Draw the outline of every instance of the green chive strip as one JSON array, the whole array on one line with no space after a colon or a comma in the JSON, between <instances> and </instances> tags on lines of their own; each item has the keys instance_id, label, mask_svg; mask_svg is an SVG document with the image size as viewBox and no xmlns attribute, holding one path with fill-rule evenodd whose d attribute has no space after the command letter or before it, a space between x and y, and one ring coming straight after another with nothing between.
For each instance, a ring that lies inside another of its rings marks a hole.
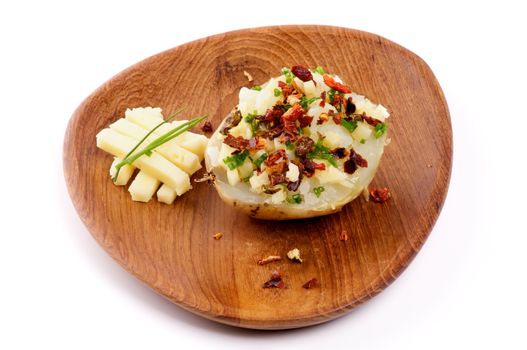
<instances>
[{"instance_id":1,"label":"green chive strip","mask_svg":"<svg viewBox=\"0 0 527 350\"><path fill-rule=\"evenodd\" d=\"M191 120L187 122L183 123L159 137L157 138L140 151L132 155L131 152L135 151L138 146L134 147L134 149L119 163L115 167L117 171L115 176L113 180L115 182L119 173L119 170L124 166L128 164L133 164L133 162L143 155L147 154L151 154L153 150L165 143L170 141L176 137L187 131L208 117L206 114L205 116ZM154 130L160 126L170 120L169 118L162 123L152 130ZM143 140L137 145L140 145Z\"/></svg>"}]
</instances>

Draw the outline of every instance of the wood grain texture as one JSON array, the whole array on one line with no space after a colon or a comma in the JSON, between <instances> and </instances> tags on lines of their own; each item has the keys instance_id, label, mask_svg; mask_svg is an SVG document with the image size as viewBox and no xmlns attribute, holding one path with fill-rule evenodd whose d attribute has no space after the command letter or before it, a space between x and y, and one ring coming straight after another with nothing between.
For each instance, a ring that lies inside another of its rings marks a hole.
<instances>
[{"instance_id":1,"label":"wood grain texture","mask_svg":"<svg viewBox=\"0 0 527 350\"><path fill-rule=\"evenodd\" d=\"M451 168L452 140L449 112L439 84L424 61L406 49L376 35L344 28L320 26L278 26L235 31L198 40L161 53L132 66L105 83L83 102L74 113L67 128L64 145L64 169L67 186L76 210L95 239L121 265L154 290L185 309L216 321L236 326L263 329L295 328L324 322L340 316L383 290L401 273L422 246L438 216L446 195ZM281 67L296 64L321 65L331 72L337 73L357 92L385 105L392 114L389 120L392 143L387 147L373 186L389 186L393 198L385 204L366 203L361 197L345 207L342 212L324 217L300 221L270 222L251 219L222 202L212 186L200 183L170 206L153 200L147 204L132 202L126 189L112 184L107 172L112 158L96 148L95 134L122 115L127 107L161 106L167 115L182 105L188 108L187 118L209 113L215 127L237 102L238 88L248 85L243 70L252 74L257 85L277 75ZM262 267L255 262L268 255L286 255L287 251L295 247L300 249L305 263L295 264L286 259ZM282 290L261 288L275 268L283 273L287 288ZM308 290L301 288L302 284L314 277L321 283L318 287ZM342 229L348 231L349 239L346 243L338 239ZM217 231L225 234L221 240L211 238Z\"/></svg>"}]
</instances>

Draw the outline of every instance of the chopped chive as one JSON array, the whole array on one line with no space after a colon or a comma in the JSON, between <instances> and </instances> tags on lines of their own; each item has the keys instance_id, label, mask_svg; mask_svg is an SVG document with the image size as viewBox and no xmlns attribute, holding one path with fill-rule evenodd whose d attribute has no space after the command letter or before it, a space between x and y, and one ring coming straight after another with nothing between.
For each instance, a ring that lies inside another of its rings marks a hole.
<instances>
[{"instance_id":1,"label":"chopped chive","mask_svg":"<svg viewBox=\"0 0 527 350\"><path fill-rule=\"evenodd\" d=\"M320 97L316 97L308 98L306 96L302 96L301 101L300 99L300 104L303 109L307 109L311 103L315 102L317 99L321 99Z\"/></svg>"},{"instance_id":2,"label":"chopped chive","mask_svg":"<svg viewBox=\"0 0 527 350\"><path fill-rule=\"evenodd\" d=\"M321 140L318 140L316 144L315 145L315 150L310 153L307 156L308 159L320 159L325 160L333 166L337 168L338 168L338 165L334 157L329 153L329 149L322 144Z\"/></svg>"},{"instance_id":3,"label":"chopped chive","mask_svg":"<svg viewBox=\"0 0 527 350\"><path fill-rule=\"evenodd\" d=\"M262 90L262 87L257 85L255 87L254 85L251 89L251 90L260 91Z\"/></svg>"},{"instance_id":4,"label":"chopped chive","mask_svg":"<svg viewBox=\"0 0 527 350\"><path fill-rule=\"evenodd\" d=\"M267 153L264 153L260 156L253 162L255 166L259 168L263 162L267 159L268 156Z\"/></svg>"},{"instance_id":5,"label":"chopped chive","mask_svg":"<svg viewBox=\"0 0 527 350\"><path fill-rule=\"evenodd\" d=\"M244 150L243 152L237 153L227 157L223 159L223 161L231 171L241 166L249 155L249 154L248 150Z\"/></svg>"},{"instance_id":6,"label":"chopped chive","mask_svg":"<svg viewBox=\"0 0 527 350\"><path fill-rule=\"evenodd\" d=\"M358 125L357 121L348 121L343 118L341 120L341 125L345 128L351 133L356 129Z\"/></svg>"},{"instance_id":7,"label":"chopped chive","mask_svg":"<svg viewBox=\"0 0 527 350\"><path fill-rule=\"evenodd\" d=\"M282 93L282 91L280 89L276 88L274 88L274 96L277 97L281 95Z\"/></svg>"},{"instance_id":8,"label":"chopped chive","mask_svg":"<svg viewBox=\"0 0 527 350\"><path fill-rule=\"evenodd\" d=\"M324 192L325 188L322 186L318 186L320 187L315 187L313 190L314 194L318 197L316 198L320 197L321 193Z\"/></svg>"},{"instance_id":9,"label":"chopped chive","mask_svg":"<svg viewBox=\"0 0 527 350\"><path fill-rule=\"evenodd\" d=\"M302 202L303 198L303 196L302 195L297 193L290 197L289 197L286 199L288 203L293 204L300 204Z\"/></svg>"},{"instance_id":10,"label":"chopped chive","mask_svg":"<svg viewBox=\"0 0 527 350\"><path fill-rule=\"evenodd\" d=\"M375 137L378 138L379 138L387 131L388 127L386 123L380 123L375 126Z\"/></svg>"},{"instance_id":11,"label":"chopped chive","mask_svg":"<svg viewBox=\"0 0 527 350\"><path fill-rule=\"evenodd\" d=\"M281 72L282 72L286 79L286 83L289 84L292 82L293 78L293 74L289 68L285 67L284 67Z\"/></svg>"}]
</instances>

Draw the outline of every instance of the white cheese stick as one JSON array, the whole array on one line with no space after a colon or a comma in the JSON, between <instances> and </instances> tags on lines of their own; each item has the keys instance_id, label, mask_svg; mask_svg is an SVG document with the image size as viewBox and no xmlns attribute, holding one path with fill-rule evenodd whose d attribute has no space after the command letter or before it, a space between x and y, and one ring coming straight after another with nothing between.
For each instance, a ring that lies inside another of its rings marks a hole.
<instances>
[{"instance_id":1,"label":"white cheese stick","mask_svg":"<svg viewBox=\"0 0 527 350\"><path fill-rule=\"evenodd\" d=\"M155 150L191 176L192 174L201 168L200 160L197 155L189 151L174 143L169 142L160 146ZM122 118L110 125L110 128L122 134L133 138L138 141L142 140L149 131L128 120ZM144 146L153 141L159 136L162 136L155 132L145 140L143 144Z\"/></svg>"},{"instance_id":2,"label":"white cheese stick","mask_svg":"<svg viewBox=\"0 0 527 350\"><path fill-rule=\"evenodd\" d=\"M143 155L136 160L133 165L151 176L156 178L175 190L178 195L181 195L191 188L189 175L176 166L154 150L150 156ZM136 145L137 141L130 137L121 134L111 129L107 128L100 131L97 135L97 147L117 157L123 158Z\"/></svg>"},{"instance_id":3,"label":"white cheese stick","mask_svg":"<svg viewBox=\"0 0 527 350\"><path fill-rule=\"evenodd\" d=\"M204 153L208 143L208 138L204 135L194 133L190 132L185 132L178 137L181 147L185 148L189 150L195 154L202 160L204 156ZM172 127L176 127L188 121L186 120L180 120L171 122Z\"/></svg>"},{"instance_id":4,"label":"white cheese stick","mask_svg":"<svg viewBox=\"0 0 527 350\"><path fill-rule=\"evenodd\" d=\"M132 176L135 169L133 166L129 165L124 165L126 166L121 167L117 178L114 184L118 186L122 186L126 185ZM115 175L117 170L116 170L115 166L122 161L122 159L115 156L114 160L111 165L109 171L110 177L113 179Z\"/></svg>"},{"instance_id":5,"label":"white cheese stick","mask_svg":"<svg viewBox=\"0 0 527 350\"><path fill-rule=\"evenodd\" d=\"M140 171L132 182L128 189L131 195L133 201L147 202L150 200L160 184L159 180L147 174L143 171Z\"/></svg>"},{"instance_id":6,"label":"white cheese stick","mask_svg":"<svg viewBox=\"0 0 527 350\"><path fill-rule=\"evenodd\" d=\"M174 190L169 187L165 184L163 184L159 189L157 192L157 197L159 202L165 203L168 204L172 204L176 198L176 194Z\"/></svg>"},{"instance_id":7,"label":"white cheese stick","mask_svg":"<svg viewBox=\"0 0 527 350\"><path fill-rule=\"evenodd\" d=\"M169 143L175 143L193 153L197 155L200 161L204 158L204 152L208 142L208 138L203 135L193 133L188 131L171 140ZM159 123L163 122L163 118L158 116L161 114L149 113L145 113L136 109L131 110L129 108L125 113L125 118L131 122L149 131L156 127ZM187 122L185 120L168 123L163 125L156 130L155 134L159 136L166 133L182 123Z\"/></svg>"}]
</instances>

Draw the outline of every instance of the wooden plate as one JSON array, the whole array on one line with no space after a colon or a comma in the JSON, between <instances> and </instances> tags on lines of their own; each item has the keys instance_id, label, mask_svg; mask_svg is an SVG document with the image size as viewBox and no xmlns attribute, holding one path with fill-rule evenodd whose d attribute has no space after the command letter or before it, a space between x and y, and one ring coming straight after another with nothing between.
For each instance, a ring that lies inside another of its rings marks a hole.
<instances>
[{"instance_id":1,"label":"wooden plate","mask_svg":"<svg viewBox=\"0 0 527 350\"><path fill-rule=\"evenodd\" d=\"M344 28L320 26L281 26L242 30L213 36L182 45L149 58L125 70L101 86L79 106L72 116L65 135L64 152L64 170L69 193L81 218L95 239L119 264L157 292L185 309L210 319L235 326L263 329L278 329L302 327L327 321L342 315L387 287L404 269L422 246L438 216L446 195L451 168L452 138L448 108L439 85L426 63L413 53L377 35ZM346 206L341 213L315 219L284 222L259 221L248 217L223 204L212 186L201 183L170 206L153 200L147 204L132 202L126 189L114 186L107 173L112 157L95 147L95 133L124 114L126 107L159 106L168 114L181 106L187 106L188 118L209 113L215 127L237 102L239 88L248 85L244 70L253 75L256 85L277 74L282 67L295 64L321 65L329 71L337 73L356 91L388 107L392 114L389 119L391 140L372 186L389 186L393 196L387 203L377 204L359 199ZM299 248L305 260L301 265L286 260L263 266L256 265L256 260L271 254L285 255L287 250ZM262 284L276 268L284 274L287 289L263 289ZM301 285L315 276L321 284L307 291ZM348 231L349 241L338 240L342 230ZM225 234L221 240L211 238L217 231Z\"/></svg>"}]
</instances>

